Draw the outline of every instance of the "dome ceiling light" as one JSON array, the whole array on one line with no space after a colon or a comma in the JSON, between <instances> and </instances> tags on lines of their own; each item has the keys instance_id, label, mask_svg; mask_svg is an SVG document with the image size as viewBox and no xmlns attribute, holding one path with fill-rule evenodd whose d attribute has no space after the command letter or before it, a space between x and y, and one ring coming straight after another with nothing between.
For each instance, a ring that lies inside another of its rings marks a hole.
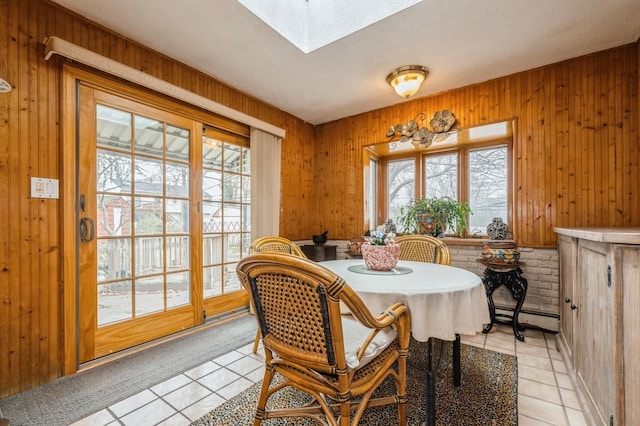
<instances>
[{"instance_id":1,"label":"dome ceiling light","mask_svg":"<svg viewBox=\"0 0 640 426\"><path fill-rule=\"evenodd\" d=\"M419 90L422 83L428 75L429 71L427 67L418 65L406 65L395 69L388 75L386 79L388 83L396 92L400 97L408 98L414 95Z\"/></svg>"}]
</instances>

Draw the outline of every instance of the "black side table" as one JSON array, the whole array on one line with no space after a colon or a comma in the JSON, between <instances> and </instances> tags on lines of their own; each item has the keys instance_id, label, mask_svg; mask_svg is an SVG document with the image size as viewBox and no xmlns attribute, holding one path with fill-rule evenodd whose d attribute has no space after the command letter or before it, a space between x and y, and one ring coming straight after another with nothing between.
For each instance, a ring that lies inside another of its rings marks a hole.
<instances>
[{"instance_id":1,"label":"black side table","mask_svg":"<svg viewBox=\"0 0 640 426\"><path fill-rule=\"evenodd\" d=\"M509 264L497 264L486 261L482 259L477 259L478 262L486 266L482 280L486 291L489 306L489 310L491 322L483 329L483 333L487 333L491 330L494 323L511 325L515 336L520 341L526 340L519 332L524 331L525 327L518 323L518 317L525 299L528 284L526 279L522 275L522 271L519 267L525 263ZM512 297L516 300L516 304L513 315L501 314L496 314L496 310L493 298L494 290L503 285L510 290Z\"/></svg>"}]
</instances>

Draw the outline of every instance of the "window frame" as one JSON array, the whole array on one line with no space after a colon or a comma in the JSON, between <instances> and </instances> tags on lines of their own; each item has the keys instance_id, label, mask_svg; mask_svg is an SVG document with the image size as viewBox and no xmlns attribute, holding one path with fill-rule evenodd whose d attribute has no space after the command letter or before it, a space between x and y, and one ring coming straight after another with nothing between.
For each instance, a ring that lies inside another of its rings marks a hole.
<instances>
[{"instance_id":1,"label":"window frame","mask_svg":"<svg viewBox=\"0 0 640 426\"><path fill-rule=\"evenodd\" d=\"M513 153L515 126L513 121L513 130L511 134L476 141L472 140L441 145L436 143L428 148L405 152L395 155L384 155L380 157L379 165L378 186L380 190L378 213L379 223L381 218L386 217L388 209L387 204L388 191L387 186L387 165L391 161L414 158L416 174L414 183L416 198L427 196L424 182L425 162L428 157L450 153L457 153L458 163L457 199L462 202L469 202L470 191L469 186L469 152L473 150L502 146L507 146L507 185L506 189L507 215L504 219L510 226L514 239L516 238L515 215L515 174ZM470 234L466 230L462 237L464 239L489 239L487 234Z\"/></svg>"}]
</instances>

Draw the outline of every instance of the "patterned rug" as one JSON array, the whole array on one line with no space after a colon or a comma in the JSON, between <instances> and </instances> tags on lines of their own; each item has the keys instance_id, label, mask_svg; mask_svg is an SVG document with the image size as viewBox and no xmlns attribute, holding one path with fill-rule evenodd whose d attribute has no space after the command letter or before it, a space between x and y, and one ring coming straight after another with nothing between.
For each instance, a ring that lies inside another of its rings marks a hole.
<instances>
[{"instance_id":1,"label":"patterned rug","mask_svg":"<svg viewBox=\"0 0 640 426\"><path fill-rule=\"evenodd\" d=\"M517 407L517 359L513 356L462 344L461 349L461 387L455 388L452 382L452 343L434 340L434 363L436 367L436 424L440 426L471 425L494 425L499 426L518 425ZM408 392L407 426L421 425L424 420L424 405L427 344L412 340L408 360L407 388ZM259 382L191 424L201 426L209 425L242 426L251 425L254 414L261 383ZM397 424L397 411L394 405L367 409L360 424L371 426L380 425L389 426ZM292 402L297 405L308 402L310 398L305 394L291 387L287 387L271 398L267 407L284 406ZM265 420L262 425L318 425L309 419L291 418ZM392 394L395 388L391 380L387 379L378 391L388 394Z\"/></svg>"}]
</instances>

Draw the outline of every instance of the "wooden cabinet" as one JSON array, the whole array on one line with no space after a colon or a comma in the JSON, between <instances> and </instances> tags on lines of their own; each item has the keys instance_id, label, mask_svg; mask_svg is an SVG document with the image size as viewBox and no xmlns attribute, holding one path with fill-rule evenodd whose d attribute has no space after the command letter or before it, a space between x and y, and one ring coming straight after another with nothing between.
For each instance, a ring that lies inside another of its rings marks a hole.
<instances>
[{"instance_id":1,"label":"wooden cabinet","mask_svg":"<svg viewBox=\"0 0 640 426\"><path fill-rule=\"evenodd\" d=\"M639 348L640 330L640 229L555 228L558 234L561 310L560 332L557 339L559 347L570 369L570 375L583 404L583 411L588 422L593 425L623 425L640 424L640 409L637 402L640 398L640 352Z\"/></svg>"}]
</instances>

